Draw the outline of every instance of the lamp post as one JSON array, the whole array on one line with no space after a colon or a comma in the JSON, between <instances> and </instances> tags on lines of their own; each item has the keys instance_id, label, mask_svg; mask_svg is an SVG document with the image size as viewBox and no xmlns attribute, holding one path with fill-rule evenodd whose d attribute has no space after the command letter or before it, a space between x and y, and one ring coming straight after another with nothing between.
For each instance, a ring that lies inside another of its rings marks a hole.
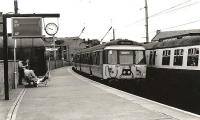
<instances>
[{"instance_id":1,"label":"lamp post","mask_svg":"<svg viewBox=\"0 0 200 120\"><path fill-rule=\"evenodd\" d=\"M16 55L16 53L17 41L18 40L14 39L14 79L15 83L16 83L17 73L17 68ZM18 14L18 1L16 0L14 0L14 14ZM14 88L16 88L16 84L14 86Z\"/></svg>"},{"instance_id":2,"label":"lamp post","mask_svg":"<svg viewBox=\"0 0 200 120\"><path fill-rule=\"evenodd\" d=\"M16 39L14 39L14 81L16 81L16 78L17 78L17 62L16 62L16 48L17 48L17 40ZM14 88L16 88L16 84L14 85ZM16 82L15 82L16 83Z\"/></svg>"},{"instance_id":3,"label":"lamp post","mask_svg":"<svg viewBox=\"0 0 200 120\"><path fill-rule=\"evenodd\" d=\"M54 55L55 67L56 68L57 67L56 64L56 56L55 43L55 35L53 35L53 45Z\"/></svg>"}]
</instances>

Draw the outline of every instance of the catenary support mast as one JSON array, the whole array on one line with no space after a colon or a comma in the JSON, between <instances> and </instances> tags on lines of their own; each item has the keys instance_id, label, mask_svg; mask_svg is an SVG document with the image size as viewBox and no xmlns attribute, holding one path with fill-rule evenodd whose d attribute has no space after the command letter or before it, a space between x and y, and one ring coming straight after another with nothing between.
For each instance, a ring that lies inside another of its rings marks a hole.
<instances>
[{"instance_id":1,"label":"catenary support mast","mask_svg":"<svg viewBox=\"0 0 200 120\"><path fill-rule=\"evenodd\" d=\"M147 0L145 0L145 20L146 34L146 42L149 42L149 38L148 27L148 7Z\"/></svg>"}]
</instances>

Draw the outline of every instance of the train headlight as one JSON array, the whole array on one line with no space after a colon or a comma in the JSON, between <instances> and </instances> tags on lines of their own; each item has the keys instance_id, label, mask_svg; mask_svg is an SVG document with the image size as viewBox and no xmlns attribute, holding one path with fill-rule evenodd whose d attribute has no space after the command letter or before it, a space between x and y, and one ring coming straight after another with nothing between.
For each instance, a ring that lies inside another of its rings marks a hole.
<instances>
[{"instance_id":1,"label":"train headlight","mask_svg":"<svg viewBox=\"0 0 200 120\"><path fill-rule=\"evenodd\" d=\"M146 77L146 73L143 73L143 77Z\"/></svg>"},{"instance_id":2,"label":"train headlight","mask_svg":"<svg viewBox=\"0 0 200 120\"><path fill-rule=\"evenodd\" d=\"M124 76L126 73L126 71L123 71Z\"/></svg>"}]
</instances>

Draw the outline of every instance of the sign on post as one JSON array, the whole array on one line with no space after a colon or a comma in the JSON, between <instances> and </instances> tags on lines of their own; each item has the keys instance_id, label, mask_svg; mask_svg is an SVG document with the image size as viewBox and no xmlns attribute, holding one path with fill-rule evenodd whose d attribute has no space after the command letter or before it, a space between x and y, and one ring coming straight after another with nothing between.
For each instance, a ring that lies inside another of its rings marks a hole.
<instances>
[{"instance_id":1,"label":"sign on post","mask_svg":"<svg viewBox=\"0 0 200 120\"><path fill-rule=\"evenodd\" d=\"M42 21L41 17L13 17L12 20L12 37L15 38L25 38L29 37L34 38L42 37Z\"/></svg>"}]
</instances>

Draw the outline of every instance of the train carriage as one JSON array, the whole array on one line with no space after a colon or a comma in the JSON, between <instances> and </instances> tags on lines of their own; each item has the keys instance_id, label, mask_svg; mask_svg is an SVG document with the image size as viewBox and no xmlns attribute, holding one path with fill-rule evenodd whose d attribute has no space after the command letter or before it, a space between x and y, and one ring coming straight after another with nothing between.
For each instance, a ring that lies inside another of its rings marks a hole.
<instances>
[{"instance_id":1,"label":"train carriage","mask_svg":"<svg viewBox=\"0 0 200 120\"><path fill-rule=\"evenodd\" d=\"M147 66L147 78L149 83L151 87L151 89L155 89L155 91L158 91L164 95L162 96L166 99L170 99L170 97L177 96L176 98L181 100L182 101L192 101L194 102L200 100L200 60L199 52L200 48L200 36L195 34L186 34L188 35L183 35L170 38L171 39L166 39L162 41L149 43L144 45L146 49Z\"/></svg>"},{"instance_id":2,"label":"train carriage","mask_svg":"<svg viewBox=\"0 0 200 120\"><path fill-rule=\"evenodd\" d=\"M118 40L113 41L100 45L99 45L89 48L84 49L76 53L75 57L74 58L74 68L79 71L104 79L104 80L109 79L119 79L117 80L126 79L142 79L146 78L146 66L145 53L145 49L142 45L138 43L133 41L127 40L118 39Z\"/></svg>"}]
</instances>

